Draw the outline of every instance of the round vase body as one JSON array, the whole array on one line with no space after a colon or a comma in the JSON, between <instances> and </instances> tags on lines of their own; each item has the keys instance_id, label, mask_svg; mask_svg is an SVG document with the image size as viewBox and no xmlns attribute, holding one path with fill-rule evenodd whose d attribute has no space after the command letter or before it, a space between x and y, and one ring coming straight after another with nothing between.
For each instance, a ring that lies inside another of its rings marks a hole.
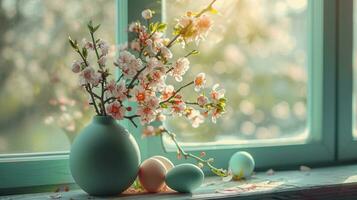
<instances>
[{"instance_id":1,"label":"round vase body","mask_svg":"<svg viewBox=\"0 0 357 200\"><path fill-rule=\"evenodd\" d=\"M91 195L98 196L107 196L120 194L128 188L134 181L138 172L140 164L140 153L138 145L132 135L111 117L107 116L95 116L90 124L82 130L78 136L75 139L71 147L70 158L69 160L71 173L76 183L86 192Z\"/></svg>"}]
</instances>

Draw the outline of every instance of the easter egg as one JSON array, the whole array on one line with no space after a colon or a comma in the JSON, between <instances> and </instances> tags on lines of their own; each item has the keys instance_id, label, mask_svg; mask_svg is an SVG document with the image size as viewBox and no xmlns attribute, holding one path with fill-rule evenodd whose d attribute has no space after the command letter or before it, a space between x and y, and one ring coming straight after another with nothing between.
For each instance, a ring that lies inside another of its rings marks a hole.
<instances>
[{"instance_id":1,"label":"easter egg","mask_svg":"<svg viewBox=\"0 0 357 200\"><path fill-rule=\"evenodd\" d=\"M167 170L167 171L171 170L174 166L174 164L167 158L163 156L152 156L154 157L150 157L158 160L159 160L163 163Z\"/></svg>"},{"instance_id":2,"label":"easter egg","mask_svg":"<svg viewBox=\"0 0 357 200\"><path fill-rule=\"evenodd\" d=\"M145 189L149 192L159 192L165 185L165 176L167 171L165 166L164 165L160 160L153 158L149 158L142 163L139 169L138 177L140 182L144 189Z\"/></svg>"},{"instance_id":3,"label":"easter egg","mask_svg":"<svg viewBox=\"0 0 357 200\"><path fill-rule=\"evenodd\" d=\"M203 182L204 178L204 174L202 170L198 167L196 165L190 164L181 164L172 168L166 175L166 184L172 189L178 192L185 193L189 193L193 191L199 187Z\"/></svg>"},{"instance_id":4,"label":"easter egg","mask_svg":"<svg viewBox=\"0 0 357 200\"><path fill-rule=\"evenodd\" d=\"M234 179L238 179L247 178L251 176L253 172L255 165L255 163L253 157L247 152L243 151L239 151L232 155L229 162L229 170L232 172L233 176Z\"/></svg>"}]
</instances>

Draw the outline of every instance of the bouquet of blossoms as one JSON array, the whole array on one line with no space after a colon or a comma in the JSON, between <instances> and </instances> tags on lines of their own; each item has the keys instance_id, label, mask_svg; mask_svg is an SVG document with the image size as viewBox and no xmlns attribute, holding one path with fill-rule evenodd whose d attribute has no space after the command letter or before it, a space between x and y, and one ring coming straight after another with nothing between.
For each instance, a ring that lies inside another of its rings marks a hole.
<instances>
[{"instance_id":1,"label":"bouquet of blossoms","mask_svg":"<svg viewBox=\"0 0 357 200\"><path fill-rule=\"evenodd\" d=\"M183 77L190 67L189 57L198 54L197 50L186 52L184 56L175 58L169 48L176 44L187 44L193 42L197 44L204 39L213 24L206 12L216 13L216 11L212 6L215 0L198 13L188 12L178 20L174 30L174 35L172 39L167 38L165 34L166 24L159 22L151 22L154 12L148 9L141 12L146 25L138 21L130 24L128 30L134 37L130 44L120 48L118 56L113 64L122 74L116 79L111 78L107 65L107 58L109 46L104 40L95 38L95 33L101 25L94 25L91 21L88 26L91 37L90 41L85 41L82 46L75 40L69 39L70 44L79 55L81 59L74 62L71 70L79 75L80 84L90 96L89 104L93 106L97 115L104 116L108 115L118 120L129 120L137 128L136 118L140 120L144 136L155 136L167 133L177 146L179 157L196 159L200 166L208 166L215 174L226 177L227 173L225 169L218 169L214 167L212 158L205 159L204 151L198 156L185 152L176 140L175 134L161 126L156 128L150 124L156 121L163 122L168 116L180 116L186 118L194 127L198 127L209 116L214 124L225 110L226 100L224 96L225 92L217 83L210 89L206 89L206 80L204 72L197 74L194 80L186 82ZM188 102L180 91L190 87L198 93L194 101ZM181 87L176 88L166 82L170 79L183 83ZM88 57L91 52L96 55L96 63L90 63ZM126 101L131 101L137 104L135 112L132 107L125 104Z\"/></svg>"}]
</instances>

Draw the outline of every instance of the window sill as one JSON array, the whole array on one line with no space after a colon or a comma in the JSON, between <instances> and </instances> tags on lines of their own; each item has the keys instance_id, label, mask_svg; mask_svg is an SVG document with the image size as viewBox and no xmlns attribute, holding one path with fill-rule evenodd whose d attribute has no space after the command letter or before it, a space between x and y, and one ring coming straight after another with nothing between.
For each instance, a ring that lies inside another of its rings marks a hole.
<instances>
[{"instance_id":1,"label":"window sill","mask_svg":"<svg viewBox=\"0 0 357 200\"><path fill-rule=\"evenodd\" d=\"M279 198L288 199L304 199L308 198L317 199L336 199L337 197L343 199L349 199L353 197L357 197L357 165L347 165L343 166L331 167L313 169L309 171L276 171L273 175L269 175L264 172L260 172L256 174L248 180L241 181L225 182L216 177L210 177L206 178L205 183L197 190L192 194L180 194L172 192L156 194L146 194L126 195L120 196L120 199L199 199L239 199L239 197L243 199ZM7 196L0 197L0 199L79 199L98 199L90 197L81 190L73 190L68 192L28 194Z\"/></svg>"}]
</instances>

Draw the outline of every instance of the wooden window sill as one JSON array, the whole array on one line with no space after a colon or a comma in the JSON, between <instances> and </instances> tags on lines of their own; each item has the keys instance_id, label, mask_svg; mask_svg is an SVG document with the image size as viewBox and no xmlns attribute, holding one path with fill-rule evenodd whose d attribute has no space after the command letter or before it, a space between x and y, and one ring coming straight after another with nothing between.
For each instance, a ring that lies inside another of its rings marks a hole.
<instances>
[{"instance_id":1,"label":"wooden window sill","mask_svg":"<svg viewBox=\"0 0 357 200\"><path fill-rule=\"evenodd\" d=\"M197 190L192 194L181 194L173 192L150 194L145 193L132 195L125 195L109 198L112 199L153 199L157 200L162 199L263 199L325 199L357 199L357 165L346 165L333 167L319 168L306 171L294 170L296 171L277 171L272 176L264 172L259 172L248 180L224 182L218 177L210 177L206 178L205 183ZM104 199L106 198L90 197L81 190L73 190L66 192L27 194L6 196L0 197L1 200L6 199L12 200L23 199L71 199L76 200L99 199Z\"/></svg>"}]
</instances>

